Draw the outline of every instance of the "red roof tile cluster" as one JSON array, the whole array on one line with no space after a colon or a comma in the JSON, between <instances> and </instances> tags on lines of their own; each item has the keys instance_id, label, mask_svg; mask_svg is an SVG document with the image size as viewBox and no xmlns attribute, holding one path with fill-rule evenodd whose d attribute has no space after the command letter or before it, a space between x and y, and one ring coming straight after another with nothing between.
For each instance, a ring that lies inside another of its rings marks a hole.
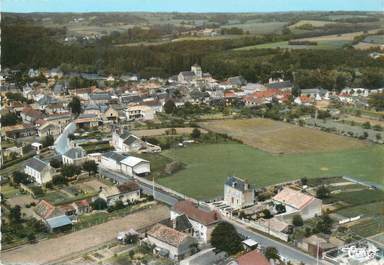
<instances>
[{"instance_id":1,"label":"red roof tile cluster","mask_svg":"<svg viewBox=\"0 0 384 265\"><path fill-rule=\"evenodd\" d=\"M237 258L236 262L237 260L238 265L270 265L270 264L267 258L258 250L253 250Z\"/></svg>"},{"instance_id":2,"label":"red roof tile cluster","mask_svg":"<svg viewBox=\"0 0 384 265\"><path fill-rule=\"evenodd\" d=\"M196 221L202 224L207 226L208 225L216 223L221 220L220 215L215 211L208 211L198 208L192 201L184 200L185 201L180 201L175 204L173 208L174 210L180 214L185 214L188 218Z\"/></svg>"}]
</instances>

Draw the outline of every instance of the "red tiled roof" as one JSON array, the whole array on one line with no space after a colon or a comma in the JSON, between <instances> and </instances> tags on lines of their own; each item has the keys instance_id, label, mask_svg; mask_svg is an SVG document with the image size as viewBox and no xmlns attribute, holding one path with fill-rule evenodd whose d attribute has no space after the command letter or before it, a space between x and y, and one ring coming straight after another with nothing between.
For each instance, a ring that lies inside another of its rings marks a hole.
<instances>
[{"instance_id":1,"label":"red tiled roof","mask_svg":"<svg viewBox=\"0 0 384 265\"><path fill-rule=\"evenodd\" d=\"M37 118L41 118L43 116L41 112L37 110L33 109L29 107L25 107L21 112L31 117Z\"/></svg>"},{"instance_id":2,"label":"red tiled roof","mask_svg":"<svg viewBox=\"0 0 384 265\"><path fill-rule=\"evenodd\" d=\"M184 214L189 218L194 220L202 224L207 225L213 224L217 222L221 219L218 213L214 211L206 211L197 207L193 202L186 200L182 201L180 201L175 204L173 208L174 210L180 214Z\"/></svg>"},{"instance_id":3,"label":"red tiled roof","mask_svg":"<svg viewBox=\"0 0 384 265\"><path fill-rule=\"evenodd\" d=\"M260 250L253 250L237 258L238 265L270 265L269 261L268 260L263 254L258 251Z\"/></svg>"}]
</instances>

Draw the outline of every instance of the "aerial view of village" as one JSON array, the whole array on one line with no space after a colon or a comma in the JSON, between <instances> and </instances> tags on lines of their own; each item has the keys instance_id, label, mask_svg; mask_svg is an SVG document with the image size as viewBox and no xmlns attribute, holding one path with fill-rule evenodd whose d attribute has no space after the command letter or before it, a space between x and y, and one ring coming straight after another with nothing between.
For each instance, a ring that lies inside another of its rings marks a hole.
<instances>
[{"instance_id":1,"label":"aerial view of village","mask_svg":"<svg viewBox=\"0 0 384 265\"><path fill-rule=\"evenodd\" d=\"M384 2L379 0L336 0L310 1L292 0L248 1L112 0L1 0L1 31L0 104L1 264L66 265L367 265L384 265Z\"/></svg>"}]
</instances>

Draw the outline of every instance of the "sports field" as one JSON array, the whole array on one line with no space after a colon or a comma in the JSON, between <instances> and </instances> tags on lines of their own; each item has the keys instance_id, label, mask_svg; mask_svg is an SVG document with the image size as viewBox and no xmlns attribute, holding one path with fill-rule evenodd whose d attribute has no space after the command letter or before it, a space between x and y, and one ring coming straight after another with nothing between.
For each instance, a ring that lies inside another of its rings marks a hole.
<instances>
[{"instance_id":1,"label":"sports field","mask_svg":"<svg viewBox=\"0 0 384 265\"><path fill-rule=\"evenodd\" d=\"M351 138L323 132L319 130L301 127L282 122L265 119L257 119L219 120L199 123L200 127L219 133L228 135L243 142L243 143L262 150L275 154L289 154L313 152L327 152L367 147L367 143Z\"/></svg>"},{"instance_id":2,"label":"sports field","mask_svg":"<svg viewBox=\"0 0 384 265\"><path fill-rule=\"evenodd\" d=\"M223 195L223 185L228 175L233 175L247 179L258 187L274 184L303 177L313 178L323 176L339 176L344 175L384 185L384 147L378 145L364 146L360 148L334 151L296 154L275 155L243 144L233 143L226 144L198 144L183 148L166 150L162 154L170 158L184 163L186 168L170 176L159 178L159 183L180 192L199 199L206 199Z\"/></svg>"}]
</instances>

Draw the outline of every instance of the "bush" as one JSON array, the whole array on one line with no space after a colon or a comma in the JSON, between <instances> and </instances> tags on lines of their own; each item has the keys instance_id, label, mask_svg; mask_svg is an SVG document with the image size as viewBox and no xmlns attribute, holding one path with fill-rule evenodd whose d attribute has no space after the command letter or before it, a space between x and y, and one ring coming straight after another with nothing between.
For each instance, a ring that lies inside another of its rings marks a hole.
<instances>
[{"instance_id":1,"label":"bush","mask_svg":"<svg viewBox=\"0 0 384 265\"><path fill-rule=\"evenodd\" d=\"M316 192L316 197L320 199L324 199L329 197L330 196L330 192L328 188L323 185L319 187Z\"/></svg>"},{"instance_id":2,"label":"bush","mask_svg":"<svg viewBox=\"0 0 384 265\"><path fill-rule=\"evenodd\" d=\"M211 237L211 245L217 249L218 250L223 251L231 255L238 253L242 249L242 245L241 244L242 240L235 228L232 224L225 222L223 222L218 224L212 232Z\"/></svg>"},{"instance_id":3,"label":"bush","mask_svg":"<svg viewBox=\"0 0 384 265\"><path fill-rule=\"evenodd\" d=\"M107 203L104 199L100 198L97 198L96 200L91 203L91 205L92 209L97 210L103 210L107 208Z\"/></svg>"},{"instance_id":4,"label":"bush","mask_svg":"<svg viewBox=\"0 0 384 265\"><path fill-rule=\"evenodd\" d=\"M292 221L292 223L293 225L299 227L297 226L302 226L304 223L302 217L299 215L294 215Z\"/></svg>"}]
</instances>

